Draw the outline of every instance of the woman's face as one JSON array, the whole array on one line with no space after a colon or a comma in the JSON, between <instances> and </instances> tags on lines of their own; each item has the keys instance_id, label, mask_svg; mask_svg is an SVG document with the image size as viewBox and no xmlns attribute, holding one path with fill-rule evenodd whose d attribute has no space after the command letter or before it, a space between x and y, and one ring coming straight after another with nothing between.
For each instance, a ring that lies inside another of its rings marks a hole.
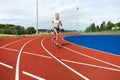
<instances>
[{"instance_id":1,"label":"woman's face","mask_svg":"<svg viewBox=\"0 0 120 80\"><path fill-rule=\"evenodd\" d=\"M59 18L59 14L56 14L55 17L58 21Z\"/></svg>"}]
</instances>

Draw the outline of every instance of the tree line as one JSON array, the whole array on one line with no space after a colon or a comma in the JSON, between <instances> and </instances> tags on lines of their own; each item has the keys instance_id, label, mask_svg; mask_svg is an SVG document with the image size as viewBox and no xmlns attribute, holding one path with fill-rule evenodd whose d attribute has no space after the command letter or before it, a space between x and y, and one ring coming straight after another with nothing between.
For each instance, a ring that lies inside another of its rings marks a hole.
<instances>
[{"instance_id":1,"label":"tree line","mask_svg":"<svg viewBox=\"0 0 120 80\"><path fill-rule=\"evenodd\" d=\"M3 34L14 34L18 35L27 34L32 34L36 33L36 31L34 27L29 27L25 29L23 26L11 24L0 24L0 33ZM48 33L53 32L52 28L51 30L45 29L38 29L38 32L47 32ZM59 30L62 32L66 32L64 31L68 32L66 30L62 29Z\"/></svg>"},{"instance_id":2,"label":"tree line","mask_svg":"<svg viewBox=\"0 0 120 80\"><path fill-rule=\"evenodd\" d=\"M104 21L99 25L95 25L95 23L90 24L90 26L86 28L85 32L92 32L105 31L116 30L120 30L120 22L116 23L111 23L113 22L109 21L107 23Z\"/></svg>"},{"instance_id":3,"label":"tree line","mask_svg":"<svg viewBox=\"0 0 120 80\"><path fill-rule=\"evenodd\" d=\"M29 27L25 29L23 26L11 24L0 24L0 33L3 34L14 34L18 35L25 34L32 34L36 33L36 31L34 27Z\"/></svg>"}]
</instances>

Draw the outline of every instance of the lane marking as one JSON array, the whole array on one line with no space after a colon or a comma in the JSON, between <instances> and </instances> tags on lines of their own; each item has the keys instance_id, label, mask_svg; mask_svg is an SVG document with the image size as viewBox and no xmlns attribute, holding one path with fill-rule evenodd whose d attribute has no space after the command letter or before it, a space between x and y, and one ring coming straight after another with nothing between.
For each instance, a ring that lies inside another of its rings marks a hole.
<instances>
[{"instance_id":1,"label":"lane marking","mask_svg":"<svg viewBox=\"0 0 120 80\"><path fill-rule=\"evenodd\" d=\"M37 38L33 39L32 39L28 41L25 43L24 44L21 48L18 55L16 65L16 66L15 79L15 80L19 80L19 71L20 59L23 49L28 43L36 39Z\"/></svg>"},{"instance_id":2,"label":"lane marking","mask_svg":"<svg viewBox=\"0 0 120 80\"><path fill-rule=\"evenodd\" d=\"M2 48L10 51L12 51L16 52L20 51L15 49L4 47L6 48Z\"/></svg>"},{"instance_id":3,"label":"lane marking","mask_svg":"<svg viewBox=\"0 0 120 80\"><path fill-rule=\"evenodd\" d=\"M53 55L51 54L53 53L51 53L47 50L43 44L43 41L48 38L44 38L43 40L42 38L41 44L44 50L57 61L70 70L76 74L81 77L85 80L89 80L89 79L75 70L66 64L64 63L56 57Z\"/></svg>"},{"instance_id":4,"label":"lane marking","mask_svg":"<svg viewBox=\"0 0 120 80\"><path fill-rule=\"evenodd\" d=\"M38 80L46 80L42 78L32 74L25 71L22 71L22 73L30 77L34 78Z\"/></svg>"},{"instance_id":5,"label":"lane marking","mask_svg":"<svg viewBox=\"0 0 120 80\"><path fill-rule=\"evenodd\" d=\"M46 58L52 59L52 57L43 55L40 55L36 53L27 52L23 51L24 55L25 54L36 56ZM4 49L16 52L20 51L19 50L8 48L4 47L6 48L2 48Z\"/></svg>"},{"instance_id":6,"label":"lane marking","mask_svg":"<svg viewBox=\"0 0 120 80\"><path fill-rule=\"evenodd\" d=\"M100 62L110 65L115 67L120 68L120 66L113 64L103 60L101 60L97 58L87 55L82 53L69 48L61 45L62 44L59 44L60 46L68 50L78 54L86 57Z\"/></svg>"},{"instance_id":7,"label":"lane marking","mask_svg":"<svg viewBox=\"0 0 120 80\"><path fill-rule=\"evenodd\" d=\"M30 38L27 38L23 39L11 42L0 47L0 49L1 49L14 43L24 40L25 40Z\"/></svg>"},{"instance_id":8,"label":"lane marking","mask_svg":"<svg viewBox=\"0 0 120 80\"><path fill-rule=\"evenodd\" d=\"M107 67L101 66L90 64L79 62L73 61L71 60L61 59L62 61L70 63L83 65L93 67L104 69L109 70L120 72L120 70L118 69L111 68Z\"/></svg>"},{"instance_id":9,"label":"lane marking","mask_svg":"<svg viewBox=\"0 0 120 80\"><path fill-rule=\"evenodd\" d=\"M23 52L23 53L35 56L46 58L52 59L52 57L43 55L40 55L28 52Z\"/></svg>"},{"instance_id":10,"label":"lane marking","mask_svg":"<svg viewBox=\"0 0 120 80\"><path fill-rule=\"evenodd\" d=\"M10 69L13 69L13 67L9 65L2 62L0 62L0 65L4 66Z\"/></svg>"}]
</instances>

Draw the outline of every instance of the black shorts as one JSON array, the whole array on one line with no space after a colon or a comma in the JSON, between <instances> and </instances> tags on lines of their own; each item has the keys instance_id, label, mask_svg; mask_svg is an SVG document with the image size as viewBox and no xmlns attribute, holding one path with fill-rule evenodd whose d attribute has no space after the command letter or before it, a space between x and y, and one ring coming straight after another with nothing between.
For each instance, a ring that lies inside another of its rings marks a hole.
<instances>
[{"instance_id":1,"label":"black shorts","mask_svg":"<svg viewBox=\"0 0 120 80\"><path fill-rule=\"evenodd\" d=\"M54 33L59 33L61 31L59 30L61 29L57 28L52 29L54 30Z\"/></svg>"}]
</instances>

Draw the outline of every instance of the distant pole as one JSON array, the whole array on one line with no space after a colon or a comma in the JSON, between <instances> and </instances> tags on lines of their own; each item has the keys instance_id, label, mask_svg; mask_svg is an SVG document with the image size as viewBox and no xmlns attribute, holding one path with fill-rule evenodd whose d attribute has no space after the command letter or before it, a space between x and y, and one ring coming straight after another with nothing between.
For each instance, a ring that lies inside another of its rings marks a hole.
<instances>
[{"instance_id":1,"label":"distant pole","mask_svg":"<svg viewBox=\"0 0 120 80\"><path fill-rule=\"evenodd\" d=\"M38 0L36 0L36 25L37 27L36 34L38 34Z\"/></svg>"},{"instance_id":2,"label":"distant pole","mask_svg":"<svg viewBox=\"0 0 120 80\"><path fill-rule=\"evenodd\" d=\"M78 28L79 27L78 24L78 12L79 8L77 6L76 8L76 27Z\"/></svg>"},{"instance_id":3,"label":"distant pole","mask_svg":"<svg viewBox=\"0 0 120 80\"><path fill-rule=\"evenodd\" d=\"M92 32L91 29L92 19L90 19L90 32Z\"/></svg>"}]
</instances>

